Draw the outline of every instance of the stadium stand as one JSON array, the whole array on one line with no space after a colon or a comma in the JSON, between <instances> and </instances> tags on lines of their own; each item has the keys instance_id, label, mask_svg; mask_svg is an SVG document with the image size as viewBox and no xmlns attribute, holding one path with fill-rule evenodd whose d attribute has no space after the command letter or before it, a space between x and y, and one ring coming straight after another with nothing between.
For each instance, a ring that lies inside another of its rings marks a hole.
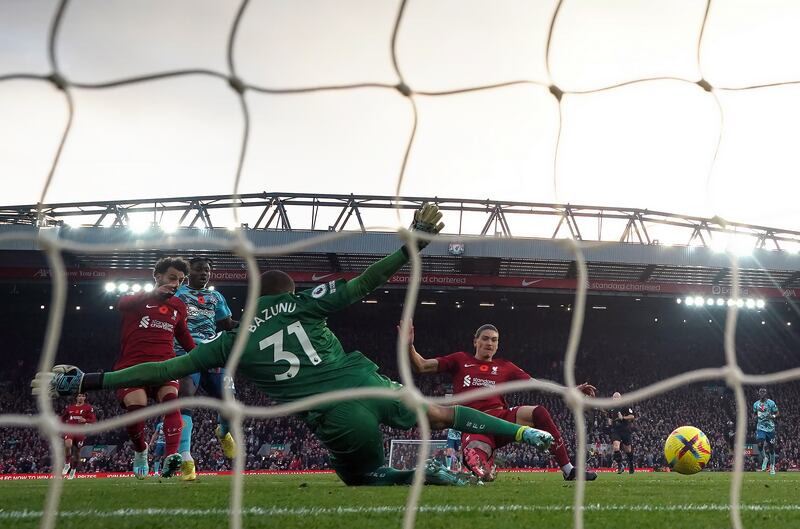
<instances>
[{"instance_id":1,"label":"stadium stand","mask_svg":"<svg viewBox=\"0 0 800 529\"><path fill-rule=\"evenodd\" d=\"M606 308L588 311L578 359L578 379L593 382L603 395L629 391L681 372L723 364L722 333L724 310L692 309L676 304L674 299L620 298L599 298ZM561 381L563 351L567 342L571 297L553 297L548 307L512 302L496 293L496 307L480 307L475 299L456 305L450 293L436 306L420 306L415 323L417 349L429 357L470 349L472 332L480 324L491 320L501 332L500 354L540 378ZM663 466L662 444L676 424L697 424L707 433L714 449L710 469L730 469L734 414L732 393L720 382L684 387L635 405L634 443L638 467ZM268 421L246 420L247 469L292 470L328 468L327 454L301 421L288 416ZM788 323L784 304L774 302L762 311L742 312L737 330L739 362L747 373L766 373L798 365L798 336ZM8 367L0 376L0 410L36 414L35 404L26 387L37 363L45 314L35 299L4 308L2 316L17 321L5 355ZM119 315L102 300L67 313L57 361L79 364L90 369L110 369L119 344ZM390 377L397 377L395 324L402 308L398 301L356 305L330 321L347 350L359 349L372 358ZM51 465L47 444L34 429L8 428L0 430L0 473L49 472ZM800 468L800 382L770 387L771 396L781 407L779 467L784 470ZM131 453L122 430L89 437L84 450L88 471L128 471ZM208 410L195 410L194 450L199 469L209 471L230 469L213 435L213 415ZM586 416L590 449L589 466L598 467L612 466L604 412L590 411ZM575 453L574 418L560 400L545 394L509 394L509 403L533 402L547 406ZM496 458L501 467L553 467L551 458L522 445L504 448ZM110 392L91 396L99 421L122 411ZM445 377L419 378L418 385L425 394L441 396L448 391ZM266 405L270 403L243 380L237 380L238 398L249 404ZM418 438L418 433L384 430L388 450L389 439ZM755 468L756 454L748 449L747 469ZM748 388L748 402L754 402L756 388ZM753 423L748 428L748 444L753 443ZM444 432L435 432L434 438L444 438ZM59 401L55 404L58 410L67 402ZM241 298L233 304L240 311Z\"/></svg>"}]
</instances>

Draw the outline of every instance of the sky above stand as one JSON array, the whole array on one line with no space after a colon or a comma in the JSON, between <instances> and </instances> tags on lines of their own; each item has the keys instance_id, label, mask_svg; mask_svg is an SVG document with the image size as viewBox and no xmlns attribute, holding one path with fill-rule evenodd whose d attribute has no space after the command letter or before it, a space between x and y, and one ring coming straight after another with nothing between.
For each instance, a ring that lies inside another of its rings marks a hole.
<instances>
[{"instance_id":1,"label":"sky above stand","mask_svg":"<svg viewBox=\"0 0 800 529\"><path fill-rule=\"evenodd\" d=\"M736 91L719 89L800 80L800 1L732 0L712 3L698 57L698 39L707 3L696 0L564 0L552 33L549 75L546 64L546 44L555 1L408 0L397 38L397 60L405 81L414 91L440 91L520 80L534 83L448 96L415 96L420 122L399 194L633 207L800 230L797 131L800 120L800 84ZM192 75L101 90L71 88L75 103L74 123L45 202L86 201L232 193L244 122L237 97L224 80ZM239 192L264 191L394 195L412 120L411 103L394 89L364 88L290 95L246 94L253 123ZM390 41L399 2L380 0L253 0L245 12L233 52L239 76L250 84L272 89L369 82L395 84L399 81L392 64ZM176 69L196 68L227 72L226 45L239 2L224 0L78 0L69 2L55 48L61 73L71 82L93 83ZM37 203L67 115L64 96L46 81L0 81L0 205ZM57 3L53 0L6 0L0 4L0 76L18 73L48 74L47 33ZM689 80L648 81L588 94L566 94L560 105L546 87L552 83L565 91L587 91L648 77L677 77ZM713 86L719 101L694 83L702 77ZM560 146L555 157L560 109L562 124Z\"/></svg>"}]
</instances>

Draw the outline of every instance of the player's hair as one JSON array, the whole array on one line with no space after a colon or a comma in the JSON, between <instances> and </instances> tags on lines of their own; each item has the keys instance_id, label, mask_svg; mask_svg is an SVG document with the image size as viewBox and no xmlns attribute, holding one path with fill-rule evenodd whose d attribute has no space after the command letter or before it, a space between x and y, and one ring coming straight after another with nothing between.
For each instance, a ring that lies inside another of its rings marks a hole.
<instances>
[{"instance_id":1,"label":"player's hair","mask_svg":"<svg viewBox=\"0 0 800 529\"><path fill-rule=\"evenodd\" d=\"M295 284L292 278L284 272L279 270L271 270L264 272L261 276L261 296L281 294L289 292L293 292L295 288Z\"/></svg>"},{"instance_id":2,"label":"player's hair","mask_svg":"<svg viewBox=\"0 0 800 529\"><path fill-rule=\"evenodd\" d=\"M213 260L207 257L194 257L189 260L189 266L192 267L197 263L201 262L206 263L213 269L214 267Z\"/></svg>"},{"instance_id":3,"label":"player's hair","mask_svg":"<svg viewBox=\"0 0 800 529\"><path fill-rule=\"evenodd\" d=\"M491 324L483 324L475 331L474 338L478 338L483 331L487 330L491 330L498 333L499 335L499 332L495 325Z\"/></svg>"},{"instance_id":4,"label":"player's hair","mask_svg":"<svg viewBox=\"0 0 800 529\"><path fill-rule=\"evenodd\" d=\"M171 267L188 275L189 273L189 265L185 260L179 257L165 257L160 259L159 259L154 268L153 274L163 274Z\"/></svg>"}]
</instances>

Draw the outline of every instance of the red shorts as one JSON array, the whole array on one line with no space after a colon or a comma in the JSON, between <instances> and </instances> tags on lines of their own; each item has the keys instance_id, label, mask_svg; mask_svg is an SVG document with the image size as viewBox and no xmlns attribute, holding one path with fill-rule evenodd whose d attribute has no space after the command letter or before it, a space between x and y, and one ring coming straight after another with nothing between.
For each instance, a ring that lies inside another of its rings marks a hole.
<instances>
[{"instance_id":1,"label":"red shorts","mask_svg":"<svg viewBox=\"0 0 800 529\"><path fill-rule=\"evenodd\" d=\"M469 447L470 442L484 443L490 447L492 452L497 449L501 448L515 441L512 437L472 433L462 433L462 450ZM519 406L516 406L511 408L501 408L484 411L483 412L494 417L505 420L509 422L516 423L516 417Z\"/></svg>"},{"instance_id":2,"label":"red shorts","mask_svg":"<svg viewBox=\"0 0 800 529\"><path fill-rule=\"evenodd\" d=\"M67 433L63 437L65 441L68 440L72 440L74 446L82 447L84 443L86 436L84 435L80 435Z\"/></svg>"},{"instance_id":3,"label":"red shorts","mask_svg":"<svg viewBox=\"0 0 800 529\"><path fill-rule=\"evenodd\" d=\"M121 404L123 403L126 395L138 390L144 390L147 396L148 397L156 401L158 392L161 388L166 386L173 387L177 390L179 389L179 380L171 380L156 386L120 388L116 390L116 395Z\"/></svg>"}]
</instances>

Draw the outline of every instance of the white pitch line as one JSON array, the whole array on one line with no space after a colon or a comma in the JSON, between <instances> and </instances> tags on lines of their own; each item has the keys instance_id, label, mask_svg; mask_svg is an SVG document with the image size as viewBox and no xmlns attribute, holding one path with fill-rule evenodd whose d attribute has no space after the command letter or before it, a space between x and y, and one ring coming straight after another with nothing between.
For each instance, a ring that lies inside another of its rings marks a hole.
<instances>
[{"instance_id":1,"label":"white pitch line","mask_svg":"<svg viewBox=\"0 0 800 529\"><path fill-rule=\"evenodd\" d=\"M253 507L243 509L242 514L250 516L287 516L291 517L369 514L402 514L405 510L405 506L375 506L371 507L344 507L328 508L320 507L298 508L270 507ZM110 518L132 516L160 516L173 515L196 516L230 516L230 509L147 508L149 509L120 509L107 511L97 510L63 511L57 515L64 518L78 518L91 517ZM443 514L451 513L538 512L571 512L574 508L570 505L517 505L511 504L494 506L438 505L419 506L419 512ZM622 505L588 504L582 508L586 512L726 512L730 510L730 505L723 504L652 505L646 504ZM767 512L777 512L781 511L800 512L800 504L777 505L753 504L744 504L740 507L742 511ZM0 510L0 519L28 519L41 517L44 512L31 510L13 511Z\"/></svg>"}]
</instances>

